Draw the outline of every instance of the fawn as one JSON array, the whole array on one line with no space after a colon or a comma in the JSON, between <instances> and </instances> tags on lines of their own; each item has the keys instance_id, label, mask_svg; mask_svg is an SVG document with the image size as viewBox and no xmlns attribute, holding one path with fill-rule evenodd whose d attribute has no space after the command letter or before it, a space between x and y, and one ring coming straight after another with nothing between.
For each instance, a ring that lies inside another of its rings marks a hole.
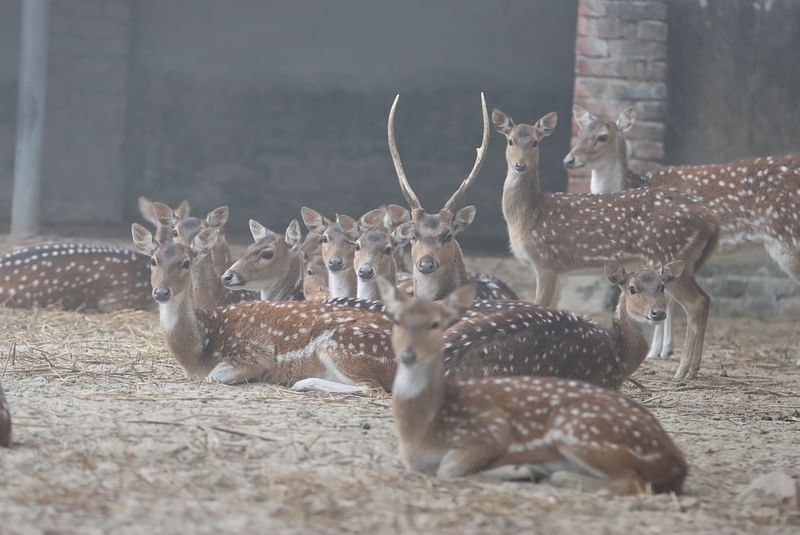
<instances>
[{"instance_id":1,"label":"fawn","mask_svg":"<svg viewBox=\"0 0 800 535\"><path fill-rule=\"evenodd\" d=\"M719 219L721 231L719 251L732 251L748 242L763 243L770 255L791 278L800 283L800 157L765 157L722 164L662 167L643 176L633 173L628 167L625 135L636 122L635 110L631 107L623 109L616 121L594 115L580 106L575 106L572 111L579 130L574 146L564 160L565 167L572 169L587 167L592 170L592 192L608 192L644 186L656 187L667 186L677 188L698 197ZM662 329L656 330L649 357L667 356L672 352L670 314L668 309L668 318Z\"/></svg>"},{"instance_id":2,"label":"fawn","mask_svg":"<svg viewBox=\"0 0 800 535\"><path fill-rule=\"evenodd\" d=\"M556 127L556 113L547 114L534 124L517 124L500 110L494 109L492 119L496 130L507 138L506 157L508 168L503 188L502 207L508 228L511 249L515 257L534 268L537 283L536 302L546 306L552 303L559 274L573 269L602 264L610 260L639 259L650 265L664 265L678 258L686 262L682 274L671 284L670 293L686 310L688 320L684 351L674 379L695 378L701 364L703 340L711 301L695 280L695 273L713 252L719 237L719 219L694 197L674 189L659 188L600 195L586 194L551 194L540 191L538 172L538 143Z\"/></svg>"},{"instance_id":3,"label":"fawn","mask_svg":"<svg viewBox=\"0 0 800 535\"><path fill-rule=\"evenodd\" d=\"M394 122L399 95L395 98L389 113L387 129L388 142L392 159L402 192L411 209L411 221L399 225L393 234L398 242L410 241L413 264L413 283L415 295L438 299L446 295L456 288L469 282L470 276L467 272L461 249L455 237L475 220L476 206L468 206L455 211L457 203L478 175L485 159L489 135L489 122L484 94L481 93L483 124L482 140L473 167L468 175L436 215L427 213L406 177L395 141ZM481 283L482 277L477 277L479 298L517 300L517 296L508 286L496 279L491 282Z\"/></svg>"},{"instance_id":4,"label":"fawn","mask_svg":"<svg viewBox=\"0 0 800 535\"><path fill-rule=\"evenodd\" d=\"M384 300L393 319L392 344L399 364L393 385L392 405L401 458L408 469L447 478L463 477L480 471L506 466L525 466L540 473L568 470L602 479L629 481L639 486L650 485L655 492L679 492L688 471L684 457L654 416L642 406L620 394L578 381L549 377L510 377L455 380L446 378L443 351L446 326L470 307L475 291L469 286L459 288L440 303L422 298L404 299L386 282Z\"/></svg>"},{"instance_id":5,"label":"fawn","mask_svg":"<svg viewBox=\"0 0 800 535\"><path fill-rule=\"evenodd\" d=\"M358 223L352 218L345 215L337 214L336 220L332 222L311 208L301 207L301 216L304 223L310 232L321 236L321 254L328 270L329 297L352 297L356 295L356 275L353 265L354 247L353 243L358 235Z\"/></svg>"}]
</instances>

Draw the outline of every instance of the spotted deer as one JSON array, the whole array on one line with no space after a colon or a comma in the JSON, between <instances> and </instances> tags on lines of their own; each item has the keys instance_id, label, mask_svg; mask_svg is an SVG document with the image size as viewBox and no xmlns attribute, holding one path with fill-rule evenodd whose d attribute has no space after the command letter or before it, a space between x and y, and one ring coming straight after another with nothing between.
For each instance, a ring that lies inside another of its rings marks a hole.
<instances>
[{"instance_id":1,"label":"spotted deer","mask_svg":"<svg viewBox=\"0 0 800 535\"><path fill-rule=\"evenodd\" d=\"M292 300L299 300L303 298L304 253L302 249L301 231L297 220L292 220L283 234L276 233L251 218L249 225L254 242L249 245L244 255L225 271L222 277L222 283L230 290L243 290L260 291L262 301Z\"/></svg>"},{"instance_id":2,"label":"spotted deer","mask_svg":"<svg viewBox=\"0 0 800 535\"><path fill-rule=\"evenodd\" d=\"M155 238L159 243L165 243L173 240L177 235L177 231L174 227L174 218L179 221L189 217L190 213L190 206L187 200L183 200L174 210L165 204L153 201L146 197L140 196L138 199L138 207L143 219L153 225L156 231Z\"/></svg>"},{"instance_id":3,"label":"spotted deer","mask_svg":"<svg viewBox=\"0 0 800 535\"><path fill-rule=\"evenodd\" d=\"M486 155L489 135L489 122L485 99L482 92L481 96L483 123L482 140L473 166L469 174L446 202L438 213L430 214L424 209L406 177L396 144L394 128L395 115L399 94L393 102L388 119L388 142L392 159L402 192L411 210L411 221L398 226L394 234L398 242L411 241L414 294L434 299L440 299L458 287L468 283L470 278L465 265L461 249L455 237L475 220L476 206L467 206L456 211L456 206L464 193L478 176ZM482 281L478 278L478 298L505 299L519 299L507 285L495 279Z\"/></svg>"},{"instance_id":4,"label":"spotted deer","mask_svg":"<svg viewBox=\"0 0 800 535\"><path fill-rule=\"evenodd\" d=\"M12 427L12 423L10 410L3 390L2 385L0 385L0 446L5 447L11 447Z\"/></svg>"},{"instance_id":5,"label":"spotted deer","mask_svg":"<svg viewBox=\"0 0 800 535\"><path fill-rule=\"evenodd\" d=\"M392 387L392 406L401 459L408 469L445 478L455 478L502 467L522 466L541 475L566 470L615 482L632 482L638 487L650 486L654 492L680 492L688 470L683 455L657 420L646 408L618 393L579 381L550 377L513 376L456 380L446 377L443 352L447 324L458 319L471 305L475 290L468 286L457 289L440 303L425 299L397 300L385 295L388 310L394 320L391 342L399 364Z\"/></svg>"},{"instance_id":6,"label":"spotted deer","mask_svg":"<svg viewBox=\"0 0 800 535\"><path fill-rule=\"evenodd\" d=\"M611 260L642 260L648 265L664 265L679 258L686 263L682 273L671 285L670 293L686 310L688 322L684 350L674 378L678 380L695 378L700 368L704 336L711 300L695 280L695 273L713 252L719 237L719 220L706 206L689 194L669 188L648 188L604 195L543 193L540 188L538 172L539 141L552 133L557 121L556 113L547 114L534 124L517 124L500 110L494 109L492 119L496 130L507 138L506 157L508 168L503 188L502 208L507 224L511 249L514 256L534 269L537 285L535 302L547 306L552 304L559 275L573 269L598 265Z\"/></svg>"},{"instance_id":7,"label":"spotted deer","mask_svg":"<svg viewBox=\"0 0 800 535\"><path fill-rule=\"evenodd\" d=\"M152 297L158 304L161 324L169 349L188 374L230 384L252 381L264 381L292 386L295 390L320 390L334 392L358 392L371 387L390 388L395 365L388 343L390 329L388 321L379 313L308 302L279 301L252 301L206 310L194 304L192 277L199 275L191 266L211 251L218 229L204 228L194 238L190 247L180 242L157 244L151 235L133 231L134 243L139 251L150 256ZM200 275L210 278L209 272Z\"/></svg>"},{"instance_id":8,"label":"spotted deer","mask_svg":"<svg viewBox=\"0 0 800 535\"><path fill-rule=\"evenodd\" d=\"M305 273L303 277L303 292L305 300L318 302L325 301L328 297L328 273L322 255L315 255L308 258L305 263Z\"/></svg>"},{"instance_id":9,"label":"spotted deer","mask_svg":"<svg viewBox=\"0 0 800 535\"><path fill-rule=\"evenodd\" d=\"M592 192L616 191L643 186L676 188L696 196L719 218L721 231L719 250L723 252L734 250L747 243L763 243L770 255L795 282L800 282L800 158L791 156L777 157L771 156L722 164L663 167L642 176L631 171L628 166L625 136L635 122L635 110L629 107L623 110L616 121L594 115L580 106L574 106L573 111L579 130L574 146L563 162L568 169L588 168L592 170ZM650 356L668 356L671 352L671 324L667 320L662 331L656 330Z\"/></svg>"},{"instance_id":10,"label":"spotted deer","mask_svg":"<svg viewBox=\"0 0 800 535\"><path fill-rule=\"evenodd\" d=\"M321 236L321 255L327 267L328 275L329 297L352 297L356 295L357 289L356 273L352 263L355 251L354 244L358 234L358 223L351 217L339 214L333 223L311 208L301 207L301 217L308 230Z\"/></svg>"},{"instance_id":11,"label":"spotted deer","mask_svg":"<svg viewBox=\"0 0 800 535\"><path fill-rule=\"evenodd\" d=\"M124 247L106 244L80 243L43 243L16 249L0 257L0 304L13 308L25 308L57 306L65 310L89 310L101 312L108 312L125 309L153 309L148 293L148 259Z\"/></svg>"}]
</instances>

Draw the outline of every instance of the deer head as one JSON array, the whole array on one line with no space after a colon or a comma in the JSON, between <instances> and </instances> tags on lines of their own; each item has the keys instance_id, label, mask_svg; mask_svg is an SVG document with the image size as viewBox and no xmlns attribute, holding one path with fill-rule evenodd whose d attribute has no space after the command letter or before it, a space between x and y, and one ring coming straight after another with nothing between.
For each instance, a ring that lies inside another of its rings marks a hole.
<instances>
[{"instance_id":1,"label":"deer head","mask_svg":"<svg viewBox=\"0 0 800 535\"><path fill-rule=\"evenodd\" d=\"M306 207L301 207L301 216L308 230L321 236L321 252L328 270L333 273L340 272L352 269L353 265L354 248L353 243L357 237L358 231L358 224L353 218L346 215L337 214L335 222L331 222L314 210Z\"/></svg>"},{"instance_id":2,"label":"deer head","mask_svg":"<svg viewBox=\"0 0 800 535\"><path fill-rule=\"evenodd\" d=\"M623 109L616 121L597 117L585 109L577 105L572 107L575 121L579 128L577 137L571 150L564 159L564 166L568 169L575 169L586 167L593 169L599 169L616 164L621 154L627 162L627 152L624 134L632 128L636 118L634 107L627 107Z\"/></svg>"},{"instance_id":3,"label":"deer head","mask_svg":"<svg viewBox=\"0 0 800 535\"><path fill-rule=\"evenodd\" d=\"M538 170L539 142L545 137L551 135L557 124L557 113L553 112L547 114L532 125L523 123L517 124L508 116L497 108L492 110L492 120L495 130L505 136L507 140L506 153L506 158L509 168L513 168L518 173L524 173L529 170Z\"/></svg>"},{"instance_id":4,"label":"deer head","mask_svg":"<svg viewBox=\"0 0 800 535\"><path fill-rule=\"evenodd\" d=\"M686 263L682 260L675 260L665 265L659 270L644 269L639 271L627 273L623 266L614 261L607 262L605 266L606 274L611 283L619 286L621 293L618 306L618 314L626 314L635 321L642 323L656 324L661 322L666 318L667 300L664 288L680 277L684 270Z\"/></svg>"},{"instance_id":5,"label":"deer head","mask_svg":"<svg viewBox=\"0 0 800 535\"><path fill-rule=\"evenodd\" d=\"M398 238L392 232L397 225L408 221L410 214L404 209L396 205L391 205L400 208L392 215L385 206L368 212L359 219L359 225L360 235L354 243L355 252L354 257L354 265L359 281L365 282L372 281L379 277L393 281L397 270L395 251L405 246L410 241L402 237Z\"/></svg>"},{"instance_id":6,"label":"deer head","mask_svg":"<svg viewBox=\"0 0 800 535\"><path fill-rule=\"evenodd\" d=\"M476 210L474 206L468 206L457 211L455 207L465 192L478 176L486 155L489 133L489 122L485 99L482 92L481 98L483 121L483 132L481 144L477 150L476 159L471 171L437 214L430 214L423 208L418 197L411 187L405 174L396 144L394 130L394 119L399 96L395 98L390 111L388 122L388 142L393 162L402 192L411 209L411 221L398 226L395 232L395 240L400 241L411 240L411 251L414 267L413 271L415 291L417 295L436 299L442 297L467 281L467 276L460 247L455 239L456 235L472 223Z\"/></svg>"}]
</instances>

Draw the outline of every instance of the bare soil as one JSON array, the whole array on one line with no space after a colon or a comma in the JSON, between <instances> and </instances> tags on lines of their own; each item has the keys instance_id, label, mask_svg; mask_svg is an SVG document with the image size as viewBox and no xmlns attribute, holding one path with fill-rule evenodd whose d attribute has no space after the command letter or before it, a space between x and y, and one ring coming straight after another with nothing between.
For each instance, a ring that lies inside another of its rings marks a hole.
<instances>
[{"instance_id":1,"label":"bare soil","mask_svg":"<svg viewBox=\"0 0 800 535\"><path fill-rule=\"evenodd\" d=\"M0 533L195 533L255 531L261 533L537 533L550 534L799 533L800 511L779 505L741 504L737 497L753 478L775 470L800 474L800 336L796 319L774 322L712 319L700 379L683 384L670 381L677 359L647 362L635 376L645 389L628 384L624 391L653 410L684 452L692 468L683 495L614 495L605 490L579 488L575 483L498 482L479 477L447 482L405 471L398 460L388 397L379 393L366 396L300 394L263 383L233 387L188 380L164 347L155 313L125 312L107 315L0 309L0 375L14 418L13 448L0 450ZM513 282L527 279L513 263L498 261L497 269Z\"/></svg>"}]
</instances>

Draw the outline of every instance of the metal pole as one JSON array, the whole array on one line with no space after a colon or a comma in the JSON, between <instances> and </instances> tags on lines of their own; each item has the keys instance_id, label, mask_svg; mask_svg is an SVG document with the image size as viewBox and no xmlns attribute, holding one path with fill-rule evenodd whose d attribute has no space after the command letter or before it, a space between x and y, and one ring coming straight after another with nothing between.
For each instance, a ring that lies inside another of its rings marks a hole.
<instances>
[{"instance_id":1,"label":"metal pole","mask_svg":"<svg viewBox=\"0 0 800 535\"><path fill-rule=\"evenodd\" d=\"M38 233L40 222L40 202L42 155L46 102L48 44L48 20L49 0L22 0L20 72L18 99L16 142L12 204L11 235L15 238L27 237Z\"/></svg>"}]
</instances>

